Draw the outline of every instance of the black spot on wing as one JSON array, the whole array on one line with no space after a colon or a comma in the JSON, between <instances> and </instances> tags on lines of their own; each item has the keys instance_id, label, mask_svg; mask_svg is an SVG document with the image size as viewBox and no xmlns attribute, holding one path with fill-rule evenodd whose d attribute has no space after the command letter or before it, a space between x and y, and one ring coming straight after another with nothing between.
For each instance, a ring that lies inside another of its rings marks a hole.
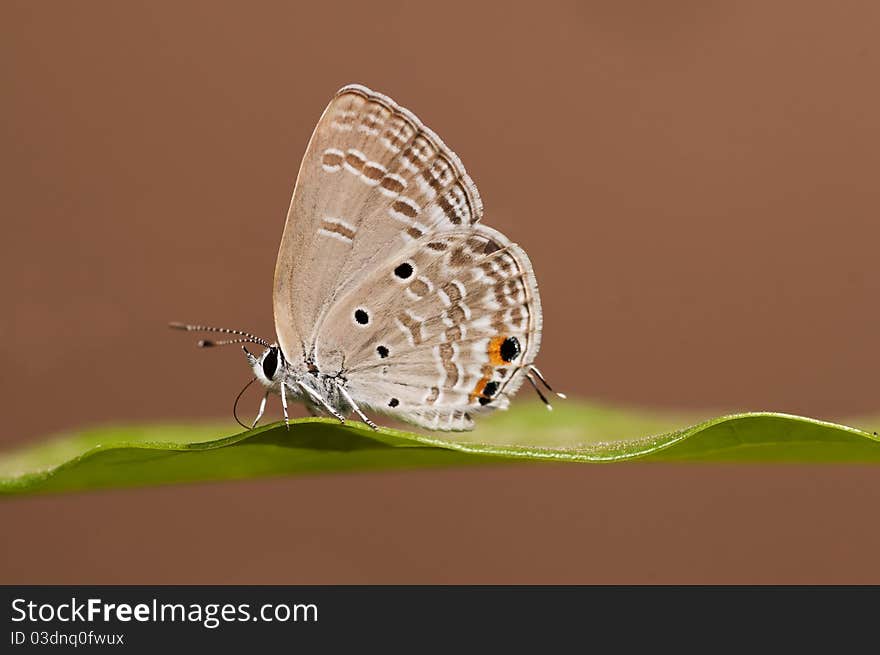
<instances>
[{"instance_id":1,"label":"black spot on wing","mask_svg":"<svg viewBox=\"0 0 880 655\"><path fill-rule=\"evenodd\" d=\"M484 387L478 400L480 404L484 406L488 404L492 401L492 397L498 392L499 384L497 381L488 381Z\"/></svg>"},{"instance_id":2,"label":"black spot on wing","mask_svg":"<svg viewBox=\"0 0 880 655\"><path fill-rule=\"evenodd\" d=\"M409 262L404 262L399 265L394 269L394 273L398 278L403 279L408 279L413 273L413 267Z\"/></svg>"},{"instance_id":3,"label":"black spot on wing","mask_svg":"<svg viewBox=\"0 0 880 655\"><path fill-rule=\"evenodd\" d=\"M516 337L507 337L500 347L500 354L502 359L506 362L511 362L519 355L521 351L519 342Z\"/></svg>"}]
</instances>

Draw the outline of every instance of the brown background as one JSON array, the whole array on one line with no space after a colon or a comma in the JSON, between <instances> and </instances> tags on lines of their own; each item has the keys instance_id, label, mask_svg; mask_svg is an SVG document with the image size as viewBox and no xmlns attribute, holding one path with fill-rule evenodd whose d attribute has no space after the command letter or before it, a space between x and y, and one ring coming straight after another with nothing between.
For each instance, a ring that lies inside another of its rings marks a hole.
<instances>
[{"instance_id":1,"label":"brown background","mask_svg":"<svg viewBox=\"0 0 880 655\"><path fill-rule=\"evenodd\" d=\"M479 185L487 208L485 220L528 248L542 286L546 328L540 364L560 388L605 403L704 410L771 409L832 418L880 410L878 272L880 136L880 11L874 2L772 2L408 3L38 3L4 1L0 10L2 69L0 177L3 191L2 290L3 447L88 423L228 416L232 398L248 375L239 352L196 352L187 336L165 331L165 320L197 320L273 333L270 296L275 254L296 170L315 121L336 88L354 80L386 92L417 113L458 152ZM32 498L0 502L0 582L878 582L880 470L866 467L544 466L328 476Z\"/></svg>"}]
</instances>

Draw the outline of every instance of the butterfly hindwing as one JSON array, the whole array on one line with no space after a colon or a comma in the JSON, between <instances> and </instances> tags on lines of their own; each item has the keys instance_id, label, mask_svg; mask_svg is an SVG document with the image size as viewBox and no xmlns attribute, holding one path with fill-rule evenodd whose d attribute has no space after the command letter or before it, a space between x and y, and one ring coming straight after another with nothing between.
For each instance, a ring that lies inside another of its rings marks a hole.
<instances>
[{"instance_id":1,"label":"butterfly hindwing","mask_svg":"<svg viewBox=\"0 0 880 655\"><path fill-rule=\"evenodd\" d=\"M540 345L541 307L532 267L524 251L491 228L476 225L472 229L432 233L410 243L370 271L356 285L337 298L322 324L316 351L318 360L342 371L348 391L364 405L431 429L463 430L472 427L471 414L506 407L537 354Z\"/></svg>"},{"instance_id":2,"label":"butterfly hindwing","mask_svg":"<svg viewBox=\"0 0 880 655\"><path fill-rule=\"evenodd\" d=\"M276 329L280 345L288 357L311 357L320 325L336 299L369 271L401 248L433 231L466 228L479 220L483 209L476 188L456 155L411 113L390 99L356 84L341 89L325 110L314 131L300 168L283 235L275 271L274 306Z\"/></svg>"}]
</instances>

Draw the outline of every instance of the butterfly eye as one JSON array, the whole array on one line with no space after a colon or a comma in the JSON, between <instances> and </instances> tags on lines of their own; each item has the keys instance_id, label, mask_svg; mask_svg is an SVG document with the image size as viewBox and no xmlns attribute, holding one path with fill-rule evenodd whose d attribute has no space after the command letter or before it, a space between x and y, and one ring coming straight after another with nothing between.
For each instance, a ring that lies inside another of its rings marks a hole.
<instances>
[{"instance_id":1,"label":"butterfly eye","mask_svg":"<svg viewBox=\"0 0 880 655\"><path fill-rule=\"evenodd\" d=\"M395 276L401 279L407 279L412 276L413 272L413 267L409 262L404 262L397 266L394 270Z\"/></svg>"},{"instance_id":2,"label":"butterfly eye","mask_svg":"<svg viewBox=\"0 0 880 655\"><path fill-rule=\"evenodd\" d=\"M267 379L272 380L276 372L278 363L278 352L276 348L270 348L263 359L262 363L263 373Z\"/></svg>"}]
</instances>

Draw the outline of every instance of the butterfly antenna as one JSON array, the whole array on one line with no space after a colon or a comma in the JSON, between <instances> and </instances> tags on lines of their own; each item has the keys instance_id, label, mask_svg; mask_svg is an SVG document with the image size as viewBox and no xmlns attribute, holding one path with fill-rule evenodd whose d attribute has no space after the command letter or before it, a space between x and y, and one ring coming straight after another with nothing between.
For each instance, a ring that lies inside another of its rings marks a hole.
<instances>
[{"instance_id":1,"label":"butterfly antenna","mask_svg":"<svg viewBox=\"0 0 880 655\"><path fill-rule=\"evenodd\" d=\"M555 392L538 368L534 366L530 366L530 371L536 375L537 377L546 388L549 391L553 393L562 399L566 399L568 397L564 394L559 392Z\"/></svg>"},{"instance_id":2,"label":"butterfly antenna","mask_svg":"<svg viewBox=\"0 0 880 655\"><path fill-rule=\"evenodd\" d=\"M171 322L169 328L193 332L215 332L234 335L238 335L241 338L216 341L214 340L200 340L197 345L203 348L242 343L254 343L262 346L268 348L271 344L266 340L249 333L239 330L207 326L183 324L184 323Z\"/></svg>"},{"instance_id":3,"label":"butterfly antenna","mask_svg":"<svg viewBox=\"0 0 880 655\"><path fill-rule=\"evenodd\" d=\"M213 340L200 340L197 342L197 346L202 348L215 347L227 345L249 343L260 343L248 338L239 338L237 339L221 340L217 341ZM267 344L260 344L268 346Z\"/></svg>"},{"instance_id":4,"label":"butterfly antenna","mask_svg":"<svg viewBox=\"0 0 880 655\"><path fill-rule=\"evenodd\" d=\"M237 406L239 401L242 396L252 383L256 381L257 377L254 377L243 387L236 397L233 407L233 416L237 423L247 430L253 429L245 424L238 418L237 413Z\"/></svg>"}]
</instances>

